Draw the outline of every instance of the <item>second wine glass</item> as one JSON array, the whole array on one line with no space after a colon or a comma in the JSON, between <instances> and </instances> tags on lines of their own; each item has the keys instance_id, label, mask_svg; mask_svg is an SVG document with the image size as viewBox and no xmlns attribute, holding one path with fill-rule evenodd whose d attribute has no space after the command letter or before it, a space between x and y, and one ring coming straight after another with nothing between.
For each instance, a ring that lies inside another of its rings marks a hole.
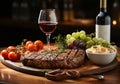
<instances>
[{"instance_id":1,"label":"second wine glass","mask_svg":"<svg viewBox=\"0 0 120 84\"><path fill-rule=\"evenodd\" d=\"M44 9L40 10L40 11L38 19L38 23L40 28L43 33L45 33L45 34L47 38L47 50L51 51L49 50L51 50L50 45L50 40L51 34L55 31L56 27L57 23L58 24L56 15L55 10L56 9Z\"/></svg>"}]
</instances>

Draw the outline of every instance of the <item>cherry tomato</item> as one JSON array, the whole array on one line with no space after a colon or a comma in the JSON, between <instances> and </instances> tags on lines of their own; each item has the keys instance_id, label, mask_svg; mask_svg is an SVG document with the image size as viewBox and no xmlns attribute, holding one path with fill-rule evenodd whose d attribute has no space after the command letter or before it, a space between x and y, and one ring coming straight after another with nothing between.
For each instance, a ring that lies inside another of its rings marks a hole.
<instances>
[{"instance_id":1,"label":"cherry tomato","mask_svg":"<svg viewBox=\"0 0 120 84\"><path fill-rule=\"evenodd\" d=\"M37 46L33 44L29 44L28 46L28 50L33 51L37 51L38 50Z\"/></svg>"},{"instance_id":2,"label":"cherry tomato","mask_svg":"<svg viewBox=\"0 0 120 84\"><path fill-rule=\"evenodd\" d=\"M7 48L9 52L11 51L15 51L16 47L12 46L10 46Z\"/></svg>"},{"instance_id":3,"label":"cherry tomato","mask_svg":"<svg viewBox=\"0 0 120 84\"><path fill-rule=\"evenodd\" d=\"M39 50L42 49L43 49L44 45L42 41L41 40L37 40L34 42L35 46L36 44Z\"/></svg>"},{"instance_id":4,"label":"cherry tomato","mask_svg":"<svg viewBox=\"0 0 120 84\"><path fill-rule=\"evenodd\" d=\"M25 45L25 46L27 49L29 44L33 44L33 42L31 41L27 41Z\"/></svg>"},{"instance_id":5,"label":"cherry tomato","mask_svg":"<svg viewBox=\"0 0 120 84\"><path fill-rule=\"evenodd\" d=\"M10 51L8 54L8 59L12 61L16 61L18 58L17 52L16 54L14 51Z\"/></svg>"},{"instance_id":6,"label":"cherry tomato","mask_svg":"<svg viewBox=\"0 0 120 84\"><path fill-rule=\"evenodd\" d=\"M1 54L4 59L8 59L8 51L4 49L4 50L1 51Z\"/></svg>"},{"instance_id":7,"label":"cherry tomato","mask_svg":"<svg viewBox=\"0 0 120 84\"><path fill-rule=\"evenodd\" d=\"M17 60L19 60L21 56L21 54L20 53L16 53L17 55Z\"/></svg>"}]
</instances>

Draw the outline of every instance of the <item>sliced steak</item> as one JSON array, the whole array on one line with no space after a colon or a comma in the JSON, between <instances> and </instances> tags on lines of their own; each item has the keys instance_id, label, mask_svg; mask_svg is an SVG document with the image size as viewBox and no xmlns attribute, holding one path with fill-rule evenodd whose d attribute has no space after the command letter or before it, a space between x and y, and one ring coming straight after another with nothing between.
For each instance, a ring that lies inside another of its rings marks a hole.
<instances>
[{"instance_id":1,"label":"sliced steak","mask_svg":"<svg viewBox=\"0 0 120 84\"><path fill-rule=\"evenodd\" d=\"M75 68L80 67L84 62L85 57L85 53L84 50L80 50L74 49L70 50L72 49L68 49L66 50L62 53L58 53L57 51L53 51L50 53L49 51L49 53L44 51L38 52L33 52L24 57L22 60L23 65L37 68L44 69L53 69L58 68L62 69Z\"/></svg>"}]
</instances>

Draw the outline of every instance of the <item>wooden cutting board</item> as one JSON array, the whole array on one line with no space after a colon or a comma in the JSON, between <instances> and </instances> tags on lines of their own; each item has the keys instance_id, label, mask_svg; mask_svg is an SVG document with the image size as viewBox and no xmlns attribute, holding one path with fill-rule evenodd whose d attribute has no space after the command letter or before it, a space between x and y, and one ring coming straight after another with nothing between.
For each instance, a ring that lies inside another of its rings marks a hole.
<instances>
[{"instance_id":1,"label":"wooden cutting board","mask_svg":"<svg viewBox=\"0 0 120 84\"><path fill-rule=\"evenodd\" d=\"M55 70L53 69L39 69L25 66L20 62L13 62L9 60L5 60L2 58L0 58L2 63L6 66L17 71L29 74L39 76L45 76L45 73L48 72ZM73 69L65 69L61 71L65 71L69 70L70 71L71 70L72 72L72 70L80 72L85 72L87 74L92 74L93 73L94 74L95 73L94 69L99 69L97 70L101 69L102 70L103 69L103 70L104 71L98 73L101 73L112 70L113 69L119 64L117 59L116 58L113 62L105 66L99 66L94 64L88 60L86 60L86 62L81 66L77 68ZM111 66L115 65L114 66L114 67ZM108 68L111 67L110 69ZM105 69L106 69L108 70L104 70ZM91 71L92 70L94 71Z\"/></svg>"}]
</instances>

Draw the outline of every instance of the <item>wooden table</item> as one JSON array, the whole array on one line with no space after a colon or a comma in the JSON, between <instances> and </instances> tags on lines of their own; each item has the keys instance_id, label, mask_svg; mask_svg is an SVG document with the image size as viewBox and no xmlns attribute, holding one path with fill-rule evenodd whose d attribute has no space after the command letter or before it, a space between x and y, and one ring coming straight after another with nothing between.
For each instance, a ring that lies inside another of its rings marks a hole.
<instances>
[{"instance_id":1,"label":"wooden table","mask_svg":"<svg viewBox=\"0 0 120 84\"><path fill-rule=\"evenodd\" d=\"M0 62L0 81L10 82L8 83L13 84L119 84L120 82L120 66L116 67L114 70L107 72L103 74L105 77L105 79L103 80L99 80L94 78L88 77L83 77L76 80L69 80L61 81L57 82L49 80L43 77L31 75L24 73L16 71L7 67ZM118 57L118 61L120 62L120 57Z\"/></svg>"}]
</instances>

